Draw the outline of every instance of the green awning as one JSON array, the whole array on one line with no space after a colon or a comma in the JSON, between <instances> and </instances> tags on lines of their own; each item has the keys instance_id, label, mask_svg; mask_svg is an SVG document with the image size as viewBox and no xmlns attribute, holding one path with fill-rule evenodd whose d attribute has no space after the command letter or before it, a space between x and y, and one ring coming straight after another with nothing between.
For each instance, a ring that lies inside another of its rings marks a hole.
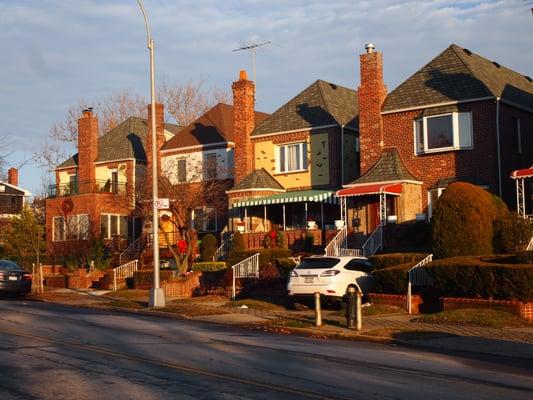
<instances>
[{"instance_id":1,"label":"green awning","mask_svg":"<svg viewBox=\"0 0 533 400\"><path fill-rule=\"evenodd\" d=\"M248 200L234 203L232 204L232 208L264 205L294 203L299 202L319 202L331 204L337 204L338 202L335 196L335 191L323 190L304 190L302 191L294 191L288 192L256 198L252 198Z\"/></svg>"}]
</instances>

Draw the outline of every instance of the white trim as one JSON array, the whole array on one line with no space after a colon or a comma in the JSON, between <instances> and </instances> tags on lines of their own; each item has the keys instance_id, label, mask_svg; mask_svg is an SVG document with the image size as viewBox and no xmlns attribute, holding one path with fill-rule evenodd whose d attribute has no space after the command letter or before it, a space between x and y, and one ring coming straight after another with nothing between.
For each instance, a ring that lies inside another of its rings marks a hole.
<instances>
[{"instance_id":1,"label":"white trim","mask_svg":"<svg viewBox=\"0 0 533 400\"><path fill-rule=\"evenodd\" d=\"M292 173L305 172L309 171L309 163L307 159L308 143L306 140L302 141L296 141L280 144L275 145L275 150L276 170L275 175ZM284 162L286 169L288 165L288 155L287 148L291 146L298 146L299 151L300 155L299 156L298 163L302 168L291 170L286 170L282 171L281 166L280 149L284 147ZM303 168L304 164L307 164L307 168Z\"/></svg>"},{"instance_id":2,"label":"white trim","mask_svg":"<svg viewBox=\"0 0 533 400\"><path fill-rule=\"evenodd\" d=\"M380 115L385 115L395 113L417 110L421 110L429 108L433 108L443 106L453 105L472 102L496 99L496 96L489 96L485 97L475 98L470 99L455 101L446 102L415 106L387 111L382 111Z\"/></svg>"},{"instance_id":3,"label":"white trim","mask_svg":"<svg viewBox=\"0 0 533 400\"><path fill-rule=\"evenodd\" d=\"M263 188L251 188L249 189L233 189L225 191L225 193L232 193L245 192L252 191L250 192L257 191L267 191L282 192L286 192L286 190L284 189Z\"/></svg>"},{"instance_id":4,"label":"white trim","mask_svg":"<svg viewBox=\"0 0 533 400\"><path fill-rule=\"evenodd\" d=\"M6 186L10 187L13 189L20 191L24 193L23 195L24 197L31 196L31 192L25 190L17 186L16 186L4 181L0 181L0 184L2 184Z\"/></svg>"},{"instance_id":5,"label":"white trim","mask_svg":"<svg viewBox=\"0 0 533 400\"><path fill-rule=\"evenodd\" d=\"M322 129L334 127L338 127L341 125L337 124L331 124L329 125L315 126L309 127L305 127L298 129L283 131L276 132L258 135L251 135L249 139L260 138L269 136L273 136L285 134L300 132L309 132L309 131Z\"/></svg>"},{"instance_id":6,"label":"white trim","mask_svg":"<svg viewBox=\"0 0 533 400\"><path fill-rule=\"evenodd\" d=\"M170 149L160 150L160 153L165 154L181 151L188 150L193 150L202 149L224 145L229 148L229 144L234 146L234 142L228 141L226 142L220 142L205 144L190 146L182 147L178 147Z\"/></svg>"},{"instance_id":7,"label":"white trim","mask_svg":"<svg viewBox=\"0 0 533 400\"><path fill-rule=\"evenodd\" d=\"M468 111L464 112L459 112L456 111L428 116L422 116L421 118L413 120L414 146L414 156L451 151L462 150L469 150L474 148L474 142L473 121L472 112ZM427 125L428 119L451 116L452 130L452 146L434 148L430 149L428 147L428 129ZM468 114L469 116L470 146L461 147L460 141L461 141L459 125L459 116L462 114ZM420 152L418 149L418 145L417 126L419 121L422 121L423 148Z\"/></svg>"},{"instance_id":8,"label":"white trim","mask_svg":"<svg viewBox=\"0 0 533 400\"><path fill-rule=\"evenodd\" d=\"M382 184L384 185L398 183L410 183L414 184L423 185L423 181L407 180L388 180L390 181L385 181L369 182L365 183L347 184L342 186L343 188L347 188L358 187L369 185L375 185Z\"/></svg>"}]
</instances>

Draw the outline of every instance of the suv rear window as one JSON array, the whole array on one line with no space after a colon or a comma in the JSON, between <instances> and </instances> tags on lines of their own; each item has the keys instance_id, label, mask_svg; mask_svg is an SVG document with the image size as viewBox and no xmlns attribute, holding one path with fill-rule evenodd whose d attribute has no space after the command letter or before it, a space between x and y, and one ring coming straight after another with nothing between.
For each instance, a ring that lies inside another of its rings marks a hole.
<instances>
[{"instance_id":1,"label":"suv rear window","mask_svg":"<svg viewBox=\"0 0 533 400\"><path fill-rule=\"evenodd\" d=\"M333 267L339 263L340 259L335 258L319 257L315 258L313 257L303 259L301 263L295 269L328 269Z\"/></svg>"},{"instance_id":2,"label":"suv rear window","mask_svg":"<svg viewBox=\"0 0 533 400\"><path fill-rule=\"evenodd\" d=\"M17 271L23 270L15 263L10 261L4 260L0 260L0 270Z\"/></svg>"}]
</instances>

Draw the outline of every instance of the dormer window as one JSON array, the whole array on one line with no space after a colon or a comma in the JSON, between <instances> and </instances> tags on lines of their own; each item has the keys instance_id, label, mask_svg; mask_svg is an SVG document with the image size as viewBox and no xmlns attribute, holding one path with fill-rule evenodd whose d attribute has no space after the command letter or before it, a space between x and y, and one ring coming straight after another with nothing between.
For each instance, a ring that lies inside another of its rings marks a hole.
<instances>
[{"instance_id":1,"label":"dormer window","mask_svg":"<svg viewBox=\"0 0 533 400\"><path fill-rule=\"evenodd\" d=\"M444 151L464 149L471 149L473 146L471 113L467 112L453 112L455 113L423 117L414 121L415 141L415 150L416 154L421 154Z\"/></svg>"}]
</instances>

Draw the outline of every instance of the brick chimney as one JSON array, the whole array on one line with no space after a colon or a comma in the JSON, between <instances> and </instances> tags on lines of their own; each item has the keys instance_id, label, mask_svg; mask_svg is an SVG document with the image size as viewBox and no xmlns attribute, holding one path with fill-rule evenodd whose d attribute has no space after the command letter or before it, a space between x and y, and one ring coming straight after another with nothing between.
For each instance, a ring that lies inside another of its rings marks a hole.
<instances>
[{"instance_id":1,"label":"brick chimney","mask_svg":"<svg viewBox=\"0 0 533 400\"><path fill-rule=\"evenodd\" d=\"M374 45L370 43L365 45L366 53L360 55L360 85L358 89L359 111L360 166L361 175L368 171L378 159L384 146L383 127L383 121L381 115L381 109L387 94L387 90L383 80L383 64L382 53L374 51Z\"/></svg>"},{"instance_id":2,"label":"brick chimney","mask_svg":"<svg viewBox=\"0 0 533 400\"><path fill-rule=\"evenodd\" d=\"M78 120L78 179L80 182L87 181L95 180L95 162L98 156L98 139L99 135L98 128L98 119L93 115L92 108L83 110L83 114Z\"/></svg>"},{"instance_id":3,"label":"brick chimney","mask_svg":"<svg viewBox=\"0 0 533 400\"><path fill-rule=\"evenodd\" d=\"M156 122L156 135L157 157L158 176L161 176L161 157L159 151L165 142L164 127L164 105L157 102L155 106ZM151 188L152 176L152 135L151 112L152 108L151 104L148 104L147 109L147 124L148 128L147 130L146 147L145 149L147 161L147 178L149 186Z\"/></svg>"},{"instance_id":4,"label":"brick chimney","mask_svg":"<svg viewBox=\"0 0 533 400\"><path fill-rule=\"evenodd\" d=\"M15 168L10 168L8 171L8 183L15 186L18 186L18 170Z\"/></svg>"},{"instance_id":5,"label":"brick chimney","mask_svg":"<svg viewBox=\"0 0 533 400\"><path fill-rule=\"evenodd\" d=\"M253 150L250 135L254 127L254 122L255 112L254 108L255 94L255 86L254 82L247 79L246 71L241 70L239 76L239 80L232 84L233 98L233 117L234 139L235 144L234 153L234 184L236 185L241 182L243 178L253 171L254 166L253 159Z\"/></svg>"}]
</instances>

